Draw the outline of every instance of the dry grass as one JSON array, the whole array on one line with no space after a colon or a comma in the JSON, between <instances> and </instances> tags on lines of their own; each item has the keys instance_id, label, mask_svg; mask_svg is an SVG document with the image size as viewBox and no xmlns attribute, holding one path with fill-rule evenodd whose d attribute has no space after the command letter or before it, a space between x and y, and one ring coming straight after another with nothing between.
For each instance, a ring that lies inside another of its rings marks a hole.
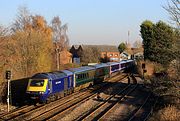
<instances>
[{"instance_id":1,"label":"dry grass","mask_svg":"<svg viewBox=\"0 0 180 121\"><path fill-rule=\"evenodd\" d=\"M0 103L0 114L6 113L7 111L7 104ZM16 108L15 106L11 106L10 104L10 111Z\"/></svg>"},{"instance_id":2,"label":"dry grass","mask_svg":"<svg viewBox=\"0 0 180 121\"><path fill-rule=\"evenodd\" d=\"M151 117L150 121L179 121L180 119L180 110L175 107L175 106L170 105L164 108L157 112L159 113L156 114L152 117Z\"/></svg>"},{"instance_id":3,"label":"dry grass","mask_svg":"<svg viewBox=\"0 0 180 121\"><path fill-rule=\"evenodd\" d=\"M4 97L5 99L7 92L6 94L7 90L6 91L7 87L7 83L6 82L2 82L1 84L0 82L0 103L4 102L5 101Z\"/></svg>"}]
</instances>

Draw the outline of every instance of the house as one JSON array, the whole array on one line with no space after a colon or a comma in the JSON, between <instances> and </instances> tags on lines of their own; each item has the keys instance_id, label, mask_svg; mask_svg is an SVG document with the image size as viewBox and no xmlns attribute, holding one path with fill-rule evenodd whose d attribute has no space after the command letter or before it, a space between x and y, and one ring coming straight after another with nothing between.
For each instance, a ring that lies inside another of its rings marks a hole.
<instances>
[{"instance_id":1,"label":"house","mask_svg":"<svg viewBox=\"0 0 180 121\"><path fill-rule=\"evenodd\" d=\"M131 48L133 55L134 58L137 59L143 59L144 57L144 48L142 47L140 48Z\"/></svg>"},{"instance_id":2,"label":"house","mask_svg":"<svg viewBox=\"0 0 180 121\"><path fill-rule=\"evenodd\" d=\"M53 68L55 69L59 69L59 67L62 63L62 65L70 63L72 63L72 54L65 48L60 48L57 43L54 43L53 49L54 47L53 58L53 63L54 61Z\"/></svg>"},{"instance_id":3,"label":"house","mask_svg":"<svg viewBox=\"0 0 180 121\"><path fill-rule=\"evenodd\" d=\"M65 64L72 63L72 55L69 51L65 49L66 50L62 50L59 54L59 58L60 62L58 63L62 64Z\"/></svg>"},{"instance_id":4,"label":"house","mask_svg":"<svg viewBox=\"0 0 180 121\"><path fill-rule=\"evenodd\" d=\"M120 54L121 58L120 60L124 60L131 59L131 53L129 53L126 51L125 51Z\"/></svg>"},{"instance_id":5,"label":"house","mask_svg":"<svg viewBox=\"0 0 180 121\"><path fill-rule=\"evenodd\" d=\"M80 64L80 57L81 59L83 49L82 49L81 45L72 45L72 46L69 51L70 51L70 52L72 55L72 62L75 63Z\"/></svg>"},{"instance_id":6,"label":"house","mask_svg":"<svg viewBox=\"0 0 180 121\"><path fill-rule=\"evenodd\" d=\"M143 55L144 49L143 47L135 48L131 47L131 45L126 43L126 47L127 46L125 51L120 54L121 56L121 60L132 59L143 59L144 57L144 53Z\"/></svg>"},{"instance_id":7,"label":"house","mask_svg":"<svg viewBox=\"0 0 180 121\"><path fill-rule=\"evenodd\" d=\"M96 48L98 50L100 57L105 59L106 58L107 58L111 61L119 61L120 59L120 54L118 48L116 46L106 45L73 45L70 50L70 53L71 51L73 57L73 61L74 63L76 62L75 59L76 61L78 57L79 59L80 60L82 56L82 52L88 49L89 48Z\"/></svg>"}]
</instances>

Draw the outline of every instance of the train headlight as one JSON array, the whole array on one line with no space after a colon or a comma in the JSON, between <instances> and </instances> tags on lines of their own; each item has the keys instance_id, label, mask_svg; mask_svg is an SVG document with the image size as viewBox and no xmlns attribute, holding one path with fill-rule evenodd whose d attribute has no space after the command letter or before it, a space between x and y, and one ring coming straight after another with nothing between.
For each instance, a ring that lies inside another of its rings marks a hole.
<instances>
[{"instance_id":1,"label":"train headlight","mask_svg":"<svg viewBox=\"0 0 180 121\"><path fill-rule=\"evenodd\" d=\"M28 91L26 93L30 94L32 92Z\"/></svg>"},{"instance_id":2,"label":"train headlight","mask_svg":"<svg viewBox=\"0 0 180 121\"><path fill-rule=\"evenodd\" d=\"M39 94L44 94L44 92L40 91Z\"/></svg>"}]
</instances>

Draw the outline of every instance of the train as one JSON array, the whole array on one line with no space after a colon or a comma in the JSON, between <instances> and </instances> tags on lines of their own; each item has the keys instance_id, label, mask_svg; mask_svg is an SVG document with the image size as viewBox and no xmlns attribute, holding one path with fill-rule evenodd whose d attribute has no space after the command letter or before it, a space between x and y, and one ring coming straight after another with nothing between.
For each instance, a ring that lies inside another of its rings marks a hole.
<instances>
[{"instance_id":1,"label":"train","mask_svg":"<svg viewBox=\"0 0 180 121\"><path fill-rule=\"evenodd\" d=\"M133 66L134 64L134 60L122 60L124 61L116 62L112 62L95 64L95 65L84 66L77 68L72 68L64 70L51 72L42 73L38 73L34 75L29 79L27 88L26 92L28 96L30 101L38 103L48 103L70 94L77 91L87 87L95 85L101 83L108 78L109 78L119 72L129 68Z\"/></svg>"}]
</instances>

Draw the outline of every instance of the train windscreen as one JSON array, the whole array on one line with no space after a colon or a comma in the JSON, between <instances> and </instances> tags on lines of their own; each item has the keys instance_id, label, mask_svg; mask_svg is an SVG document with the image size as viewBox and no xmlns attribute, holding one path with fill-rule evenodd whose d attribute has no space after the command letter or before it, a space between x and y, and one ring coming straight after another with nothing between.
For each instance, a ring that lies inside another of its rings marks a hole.
<instances>
[{"instance_id":1,"label":"train windscreen","mask_svg":"<svg viewBox=\"0 0 180 121\"><path fill-rule=\"evenodd\" d=\"M40 87L44 85L44 80L31 80L30 86L35 86Z\"/></svg>"}]
</instances>

